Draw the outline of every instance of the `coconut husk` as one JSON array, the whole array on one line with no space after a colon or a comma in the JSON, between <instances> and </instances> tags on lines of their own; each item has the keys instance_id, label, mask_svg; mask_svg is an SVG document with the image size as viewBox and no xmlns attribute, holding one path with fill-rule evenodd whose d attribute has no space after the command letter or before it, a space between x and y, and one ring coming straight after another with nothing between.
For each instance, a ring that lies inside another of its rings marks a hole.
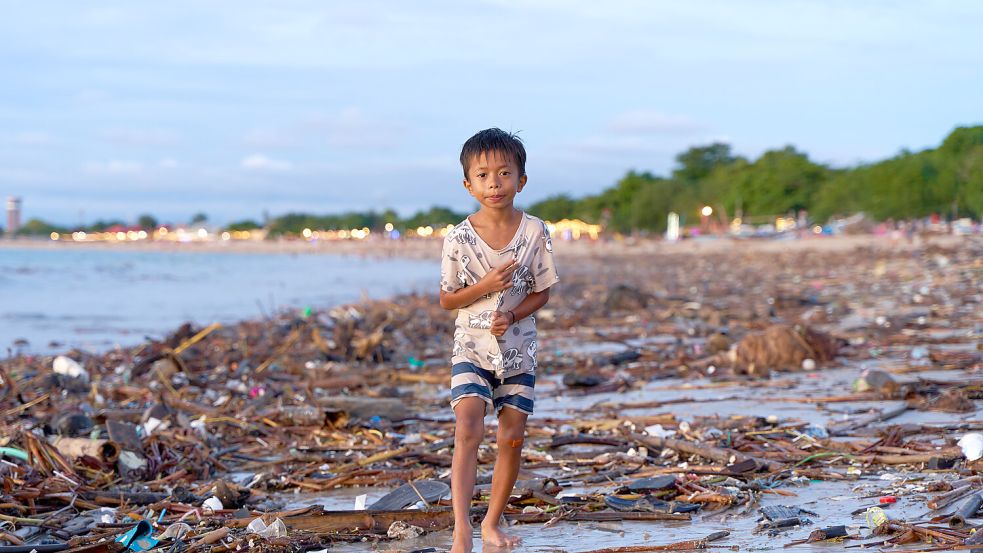
<instances>
[{"instance_id":1,"label":"coconut husk","mask_svg":"<svg viewBox=\"0 0 983 553\"><path fill-rule=\"evenodd\" d=\"M802 369L804 359L812 359L818 364L830 361L835 355L838 348L835 339L821 332L805 327L790 327L783 325L774 325L760 333L747 336L729 353L735 370L739 373L755 375L765 373L771 370L793 371Z\"/></svg>"}]
</instances>

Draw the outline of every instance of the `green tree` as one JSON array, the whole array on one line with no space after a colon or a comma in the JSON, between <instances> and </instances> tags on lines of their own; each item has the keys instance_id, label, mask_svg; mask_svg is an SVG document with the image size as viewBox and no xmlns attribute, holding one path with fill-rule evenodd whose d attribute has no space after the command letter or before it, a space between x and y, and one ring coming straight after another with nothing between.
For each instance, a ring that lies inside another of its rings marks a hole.
<instances>
[{"instance_id":1,"label":"green tree","mask_svg":"<svg viewBox=\"0 0 983 553\"><path fill-rule=\"evenodd\" d=\"M190 224L193 225L200 224L204 223L208 221L208 215L202 212L198 212L191 217Z\"/></svg>"},{"instance_id":2,"label":"green tree","mask_svg":"<svg viewBox=\"0 0 983 553\"><path fill-rule=\"evenodd\" d=\"M234 222L226 226L224 230L229 231L245 231L257 229L262 228L260 224L253 220L249 219L245 219L240 221Z\"/></svg>"},{"instance_id":3,"label":"green tree","mask_svg":"<svg viewBox=\"0 0 983 553\"><path fill-rule=\"evenodd\" d=\"M677 167L672 174L673 179L686 183L696 183L706 178L717 167L729 165L738 159L732 153L730 144L717 142L704 146L698 146L692 147L676 156Z\"/></svg>"},{"instance_id":4,"label":"green tree","mask_svg":"<svg viewBox=\"0 0 983 553\"><path fill-rule=\"evenodd\" d=\"M158 223L157 219L153 216L149 214L141 214L137 220L137 224L141 229L149 231L156 229L158 227Z\"/></svg>"},{"instance_id":5,"label":"green tree","mask_svg":"<svg viewBox=\"0 0 983 553\"><path fill-rule=\"evenodd\" d=\"M49 235L53 232L65 233L68 230L37 218L31 218L15 233L16 235L29 236L45 236Z\"/></svg>"},{"instance_id":6,"label":"green tree","mask_svg":"<svg viewBox=\"0 0 983 553\"><path fill-rule=\"evenodd\" d=\"M526 209L529 213L544 220L551 221L557 221L575 217L578 202L566 194L559 194L547 198L533 204Z\"/></svg>"}]
</instances>

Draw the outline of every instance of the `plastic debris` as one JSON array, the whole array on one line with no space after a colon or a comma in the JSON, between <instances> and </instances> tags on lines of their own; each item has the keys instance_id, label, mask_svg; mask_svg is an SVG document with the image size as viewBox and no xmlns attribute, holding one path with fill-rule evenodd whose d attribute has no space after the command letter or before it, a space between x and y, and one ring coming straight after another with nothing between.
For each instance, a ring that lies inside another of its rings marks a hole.
<instances>
[{"instance_id":1,"label":"plastic debris","mask_svg":"<svg viewBox=\"0 0 983 553\"><path fill-rule=\"evenodd\" d=\"M54 373L72 378L79 378L85 380L89 380L89 373L76 361L66 356L60 355L53 360L52 368Z\"/></svg>"},{"instance_id":2,"label":"plastic debris","mask_svg":"<svg viewBox=\"0 0 983 553\"><path fill-rule=\"evenodd\" d=\"M153 529L152 525L146 520L141 520L130 530L118 537L115 541L121 544L125 548L134 551L144 551L154 548L160 541L152 537Z\"/></svg>"},{"instance_id":3,"label":"plastic debris","mask_svg":"<svg viewBox=\"0 0 983 553\"><path fill-rule=\"evenodd\" d=\"M276 518L273 522L268 525L264 522L262 518L257 518L250 522L246 529L248 532L253 533L265 538L271 538L286 537L288 533L287 527L280 518Z\"/></svg>"},{"instance_id":4,"label":"plastic debris","mask_svg":"<svg viewBox=\"0 0 983 553\"><path fill-rule=\"evenodd\" d=\"M956 444L962 449L963 454L969 462L975 461L983 457L983 434L977 433L970 433L963 436Z\"/></svg>"}]
</instances>

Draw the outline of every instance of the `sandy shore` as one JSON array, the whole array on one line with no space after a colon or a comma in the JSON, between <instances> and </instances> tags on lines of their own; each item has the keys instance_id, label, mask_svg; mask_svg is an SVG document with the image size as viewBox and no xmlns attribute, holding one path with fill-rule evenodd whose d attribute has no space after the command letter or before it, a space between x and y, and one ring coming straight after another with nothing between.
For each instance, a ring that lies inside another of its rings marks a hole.
<instances>
[{"instance_id":1,"label":"sandy shore","mask_svg":"<svg viewBox=\"0 0 983 553\"><path fill-rule=\"evenodd\" d=\"M886 236L858 235L857 236L811 237L800 239L756 239L704 238L673 242L651 239L628 238L592 241L556 241L556 254L562 257L606 255L697 254L737 252L777 253L801 251L834 252L848 251L858 248L900 251L910 250L931 244L942 247L956 247L965 242L983 240L983 237L942 235L916 239L911 243ZM106 251L223 253L238 254L310 254L353 255L375 257L402 257L416 259L438 258L441 246L440 239L426 239L305 242L298 240L264 241L224 241L183 243L171 242L73 242L26 239L0 240L0 250L29 249L33 250L84 249Z\"/></svg>"}]
</instances>

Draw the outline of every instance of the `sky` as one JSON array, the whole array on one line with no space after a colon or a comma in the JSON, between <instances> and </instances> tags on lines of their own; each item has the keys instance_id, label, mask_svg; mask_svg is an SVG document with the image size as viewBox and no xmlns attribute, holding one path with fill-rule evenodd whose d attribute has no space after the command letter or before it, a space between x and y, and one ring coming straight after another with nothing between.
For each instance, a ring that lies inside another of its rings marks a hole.
<instances>
[{"instance_id":1,"label":"sky","mask_svg":"<svg viewBox=\"0 0 983 553\"><path fill-rule=\"evenodd\" d=\"M522 206L561 192L576 197L603 191L631 169L667 175L677 154L690 146L725 140L746 157L792 144L823 164L848 166L935 146L955 127L981 123L983 100L983 3L972 1L619 1L573 0L473 1L237 1L93 2L5 2L0 25L0 196L21 196L25 215L63 224L90 223L97 219L135 220L142 212L176 223L204 211L214 224L297 211L321 214L391 208L404 215L439 204L464 211L474 206L461 185L460 146L474 131L495 126L519 133L527 147L529 184L516 201Z\"/></svg>"}]
</instances>

